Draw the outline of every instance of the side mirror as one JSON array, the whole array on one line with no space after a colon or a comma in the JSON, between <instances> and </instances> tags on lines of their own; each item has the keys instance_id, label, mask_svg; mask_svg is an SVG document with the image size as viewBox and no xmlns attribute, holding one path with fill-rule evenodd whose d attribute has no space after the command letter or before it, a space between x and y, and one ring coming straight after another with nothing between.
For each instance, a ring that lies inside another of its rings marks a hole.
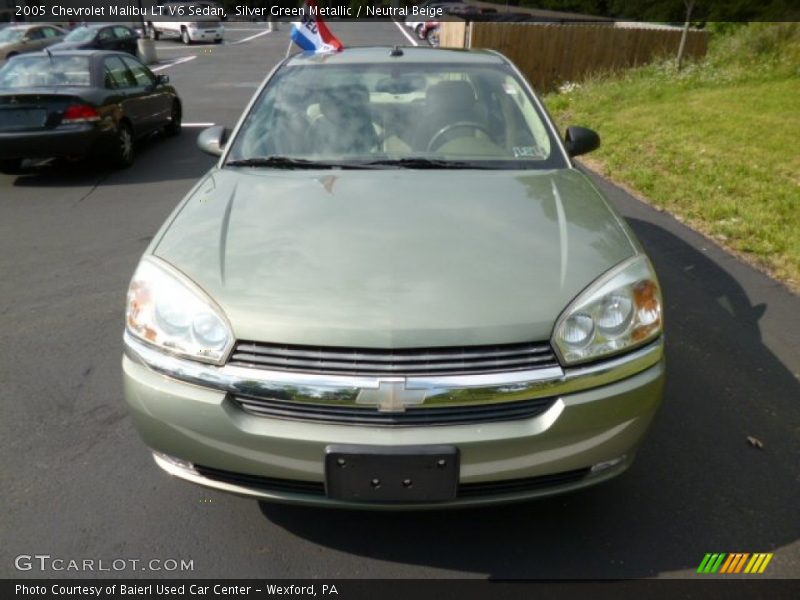
<instances>
[{"instance_id":1,"label":"side mirror","mask_svg":"<svg viewBox=\"0 0 800 600\"><path fill-rule=\"evenodd\" d=\"M156 75L156 85L165 85L169 83L170 79L168 75L164 74L160 74Z\"/></svg>"},{"instance_id":2,"label":"side mirror","mask_svg":"<svg viewBox=\"0 0 800 600\"><path fill-rule=\"evenodd\" d=\"M206 129L201 132L198 137L197 142L198 147L205 153L216 156L221 156L229 135L231 131L220 124Z\"/></svg>"},{"instance_id":3,"label":"side mirror","mask_svg":"<svg viewBox=\"0 0 800 600\"><path fill-rule=\"evenodd\" d=\"M567 127L565 138L565 144L567 152L571 156L576 156L588 153L596 149L600 146L600 136L594 131L587 128L576 126Z\"/></svg>"}]
</instances>

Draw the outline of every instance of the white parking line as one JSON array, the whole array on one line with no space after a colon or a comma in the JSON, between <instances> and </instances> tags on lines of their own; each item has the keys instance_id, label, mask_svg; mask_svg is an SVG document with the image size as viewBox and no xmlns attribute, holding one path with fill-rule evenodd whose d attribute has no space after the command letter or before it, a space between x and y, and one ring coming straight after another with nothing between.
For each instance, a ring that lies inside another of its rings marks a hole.
<instances>
[{"instance_id":1,"label":"white parking line","mask_svg":"<svg viewBox=\"0 0 800 600\"><path fill-rule=\"evenodd\" d=\"M182 127L190 127L190 128L194 127L201 128L210 127L216 124L213 122L203 122L185 123L186 122L182 123Z\"/></svg>"},{"instance_id":2,"label":"white parking line","mask_svg":"<svg viewBox=\"0 0 800 600\"><path fill-rule=\"evenodd\" d=\"M151 71L156 72L193 60L197 58L194 54L193 56L189 56L178 59L171 62L151 69Z\"/></svg>"},{"instance_id":3,"label":"white parking line","mask_svg":"<svg viewBox=\"0 0 800 600\"><path fill-rule=\"evenodd\" d=\"M405 37L410 41L413 46L417 46L419 45L417 41L413 39L413 37L406 31L404 26L402 25L397 21L393 21L394 23Z\"/></svg>"},{"instance_id":4,"label":"white parking line","mask_svg":"<svg viewBox=\"0 0 800 600\"><path fill-rule=\"evenodd\" d=\"M262 36L263 36L273 32L269 30L266 30L237 41L229 43L232 45L237 45L242 44Z\"/></svg>"}]
</instances>

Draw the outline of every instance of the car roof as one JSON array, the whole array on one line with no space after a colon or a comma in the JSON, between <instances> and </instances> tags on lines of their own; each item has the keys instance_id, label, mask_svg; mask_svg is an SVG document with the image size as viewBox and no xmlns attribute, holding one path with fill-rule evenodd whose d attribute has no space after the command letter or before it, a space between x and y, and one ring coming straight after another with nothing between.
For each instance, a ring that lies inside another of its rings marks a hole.
<instances>
[{"instance_id":1,"label":"car roof","mask_svg":"<svg viewBox=\"0 0 800 600\"><path fill-rule=\"evenodd\" d=\"M79 28L98 29L108 27L115 27L119 26L124 27L127 29L131 29L129 26L121 23L91 23L87 24L82 24L75 28L77 29Z\"/></svg>"},{"instance_id":2,"label":"car roof","mask_svg":"<svg viewBox=\"0 0 800 600\"><path fill-rule=\"evenodd\" d=\"M379 47L360 47L346 48L341 52L318 54L303 52L292 55L285 64L289 66L324 64L378 64L387 63L398 64L421 63L439 63L502 64L506 64L506 59L497 53L485 50L463 49L446 49L425 47L401 46L397 47L403 52L401 56L392 56L393 46L381 46Z\"/></svg>"},{"instance_id":3,"label":"car roof","mask_svg":"<svg viewBox=\"0 0 800 600\"><path fill-rule=\"evenodd\" d=\"M107 55L110 56L126 56L132 58L137 58L128 53L120 51L89 49L82 50L78 49L67 49L61 50L57 48L50 50L53 55L64 56L68 55L94 57ZM19 56L28 57L36 57L47 56L47 50L43 50L39 52L27 53Z\"/></svg>"},{"instance_id":4,"label":"car roof","mask_svg":"<svg viewBox=\"0 0 800 600\"><path fill-rule=\"evenodd\" d=\"M33 23L12 24L5 29L12 30L27 30L34 27L39 27L46 26L61 29L60 27L54 24L45 22L42 23L38 22Z\"/></svg>"}]
</instances>

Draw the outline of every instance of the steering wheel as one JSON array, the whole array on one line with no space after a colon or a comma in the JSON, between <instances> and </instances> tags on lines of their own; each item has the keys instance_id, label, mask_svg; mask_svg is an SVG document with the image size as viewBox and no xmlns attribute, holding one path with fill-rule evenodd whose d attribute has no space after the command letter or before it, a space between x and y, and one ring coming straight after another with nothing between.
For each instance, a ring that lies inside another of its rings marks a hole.
<instances>
[{"instance_id":1,"label":"steering wheel","mask_svg":"<svg viewBox=\"0 0 800 600\"><path fill-rule=\"evenodd\" d=\"M448 124L435 133L428 144L427 149L428 153L432 151L441 144L436 143L447 133L455 129L464 128L469 128L475 131L479 131L485 134L491 140L492 136L486 127L476 122L468 121L461 121L456 123Z\"/></svg>"}]
</instances>

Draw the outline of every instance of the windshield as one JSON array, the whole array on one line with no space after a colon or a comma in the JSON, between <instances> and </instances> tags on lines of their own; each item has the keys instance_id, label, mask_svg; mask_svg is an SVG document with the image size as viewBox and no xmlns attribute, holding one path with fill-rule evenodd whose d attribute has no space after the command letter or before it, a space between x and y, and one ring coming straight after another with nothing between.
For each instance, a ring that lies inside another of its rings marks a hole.
<instances>
[{"instance_id":1,"label":"windshield","mask_svg":"<svg viewBox=\"0 0 800 600\"><path fill-rule=\"evenodd\" d=\"M0 43L6 43L19 41L24 35L24 31L17 29L7 29L3 30L0 30Z\"/></svg>"},{"instance_id":2,"label":"windshield","mask_svg":"<svg viewBox=\"0 0 800 600\"><path fill-rule=\"evenodd\" d=\"M501 64L436 64L310 65L284 67L269 82L251 110L233 143L228 163L275 157L349 165L367 164L423 166L425 162L438 168L450 163L483 168L519 169L564 167L565 162L542 115L522 83L511 70ZM275 166L273 160L260 165Z\"/></svg>"},{"instance_id":3,"label":"windshield","mask_svg":"<svg viewBox=\"0 0 800 600\"><path fill-rule=\"evenodd\" d=\"M0 71L0 88L15 88L53 86L90 86L89 57L77 56L60 56L54 53L52 57L45 56L21 56L7 63Z\"/></svg>"},{"instance_id":4,"label":"windshield","mask_svg":"<svg viewBox=\"0 0 800 600\"><path fill-rule=\"evenodd\" d=\"M71 42L78 42L89 41L95 38L96 30L91 28L85 27L79 27L70 32L64 39L64 41Z\"/></svg>"}]
</instances>

